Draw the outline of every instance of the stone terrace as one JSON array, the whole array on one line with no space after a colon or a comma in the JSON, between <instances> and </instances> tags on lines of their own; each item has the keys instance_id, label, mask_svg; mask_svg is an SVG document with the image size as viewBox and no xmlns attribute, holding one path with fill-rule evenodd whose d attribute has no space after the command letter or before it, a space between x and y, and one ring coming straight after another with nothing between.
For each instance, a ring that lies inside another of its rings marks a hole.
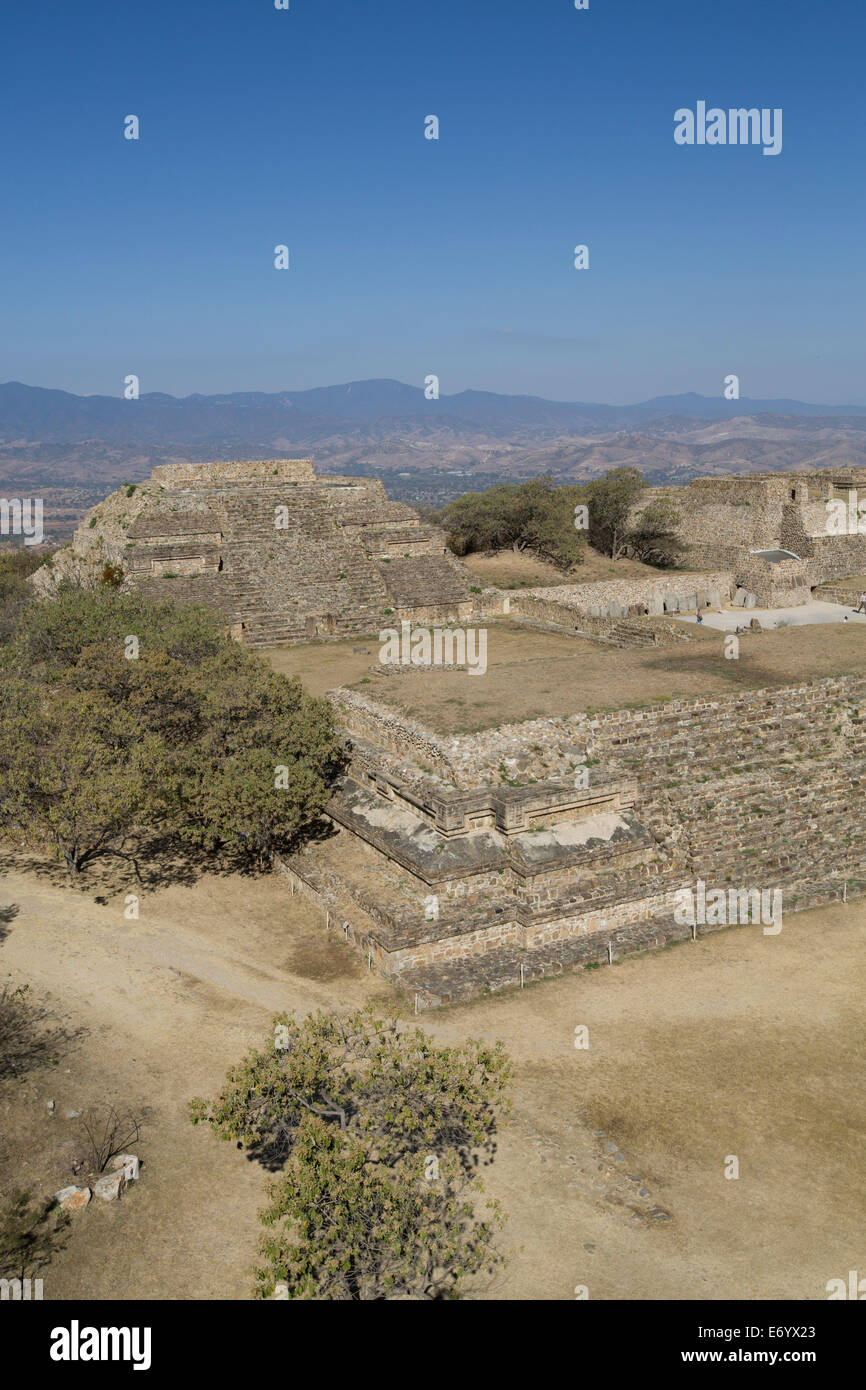
<instances>
[{"instance_id":1,"label":"stone terrace","mask_svg":"<svg viewBox=\"0 0 866 1390\"><path fill-rule=\"evenodd\" d=\"M701 879L711 886L782 891L785 913L866 888L866 841L862 821L866 775L866 676L836 678L790 687L517 725L445 741L414 725L404 746L405 763L392 753L379 759L369 737L356 737L352 774L330 809L340 829L331 851L315 845L284 866L339 913L380 970L390 975L425 1006L541 977L689 934L671 915L677 892ZM571 769L580 761L590 772L589 786L580 792L572 781L531 783L543 759L548 778L551 759ZM445 794L440 779L420 774L417 758L429 759L435 747L452 779L476 790ZM500 783L502 763L516 771L513 787ZM373 733L372 701L366 701L366 734ZM526 765L526 750L535 747L539 766Z\"/></svg>"},{"instance_id":2,"label":"stone terrace","mask_svg":"<svg viewBox=\"0 0 866 1390\"><path fill-rule=\"evenodd\" d=\"M105 563L122 566L129 584L156 598L204 604L225 615L239 640L257 646L303 642L319 636L363 635L383 628L391 615L417 621L463 617L470 611L468 577L447 549L442 531L423 524L410 506L389 500L380 481L336 476L316 477L310 460L159 466L146 484L116 492L93 509L75 535L71 551L56 556L57 574L98 574ZM50 584L51 574L42 577L40 588Z\"/></svg>"}]
</instances>

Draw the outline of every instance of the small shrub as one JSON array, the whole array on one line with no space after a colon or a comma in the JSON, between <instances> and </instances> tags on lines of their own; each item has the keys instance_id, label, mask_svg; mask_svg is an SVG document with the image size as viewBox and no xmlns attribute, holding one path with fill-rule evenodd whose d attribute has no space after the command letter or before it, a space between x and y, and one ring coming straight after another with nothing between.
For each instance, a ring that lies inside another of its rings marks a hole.
<instances>
[{"instance_id":1,"label":"small shrub","mask_svg":"<svg viewBox=\"0 0 866 1390\"><path fill-rule=\"evenodd\" d=\"M121 567L116 565L105 564L100 579L100 584L108 588L117 589L122 585L124 578L124 573Z\"/></svg>"},{"instance_id":2,"label":"small shrub","mask_svg":"<svg viewBox=\"0 0 866 1390\"><path fill-rule=\"evenodd\" d=\"M79 1121L87 1147L87 1163L94 1176L104 1172L112 1158L127 1151L139 1141L141 1127L141 1120L130 1112L120 1113L112 1106L86 1110Z\"/></svg>"}]
</instances>

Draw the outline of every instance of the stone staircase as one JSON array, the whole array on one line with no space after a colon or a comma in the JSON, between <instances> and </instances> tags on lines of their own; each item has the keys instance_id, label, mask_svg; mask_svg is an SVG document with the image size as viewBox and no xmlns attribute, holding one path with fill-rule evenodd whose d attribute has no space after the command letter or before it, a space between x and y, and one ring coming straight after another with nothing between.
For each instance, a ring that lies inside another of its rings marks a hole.
<instances>
[{"instance_id":1,"label":"stone staircase","mask_svg":"<svg viewBox=\"0 0 866 1390\"><path fill-rule=\"evenodd\" d=\"M331 637L361 637L379 631L396 610L439 603L445 617L458 617L457 608L467 600L467 586L443 554L445 537L436 528L423 524L408 504L389 501L379 481L334 477L316 478L309 463L285 464L251 463L251 477L242 476L243 465L215 465L179 474L170 470L153 503L136 520L129 544L131 580L152 598L204 605L223 615L245 644L259 647Z\"/></svg>"}]
</instances>

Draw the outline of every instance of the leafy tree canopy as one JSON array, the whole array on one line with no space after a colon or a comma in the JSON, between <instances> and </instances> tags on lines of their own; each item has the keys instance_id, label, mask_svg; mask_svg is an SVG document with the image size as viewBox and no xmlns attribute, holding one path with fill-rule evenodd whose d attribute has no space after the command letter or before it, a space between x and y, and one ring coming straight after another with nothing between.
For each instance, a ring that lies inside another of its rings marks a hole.
<instances>
[{"instance_id":1,"label":"leafy tree canopy","mask_svg":"<svg viewBox=\"0 0 866 1390\"><path fill-rule=\"evenodd\" d=\"M549 475L522 483L499 485L479 493L468 493L448 504L439 516L440 524L447 530L450 547L459 555L511 547L516 553L529 547L542 557L565 569L582 562L584 548L584 533L575 527L575 505L582 500L582 491L577 487L556 485Z\"/></svg>"},{"instance_id":2,"label":"leafy tree canopy","mask_svg":"<svg viewBox=\"0 0 866 1390\"><path fill-rule=\"evenodd\" d=\"M492 1241L502 1216L495 1202L486 1206L490 1216L479 1219L481 1184L473 1174L481 1153L493 1154L498 1123L508 1114L511 1068L501 1044L491 1047L474 1039L454 1048L438 1048L422 1030L379 1018L369 1008L344 1019L321 1013L299 1021L285 1013L275 1021L273 1041L230 1071L223 1091L211 1103L199 1098L191 1104L193 1122L206 1123L223 1139L236 1141L272 1168L286 1165L261 1220L276 1231L262 1244L267 1263L258 1276L258 1296L267 1297L283 1282L292 1298L364 1299L457 1297L468 1276L492 1271L501 1260Z\"/></svg>"},{"instance_id":3,"label":"leafy tree canopy","mask_svg":"<svg viewBox=\"0 0 866 1390\"><path fill-rule=\"evenodd\" d=\"M74 879L95 856L118 849L126 835L156 828L212 850L225 845L263 863L274 849L288 846L320 816L343 756L329 702L306 695L298 678L287 680L227 637L218 619L206 610L149 602L137 594L122 594L110 585L91 590L63 588L54 601L29 605L21 614L15 635L4 649L0 672L0 828L54 844Z\"/></svg>"}]
</instances>

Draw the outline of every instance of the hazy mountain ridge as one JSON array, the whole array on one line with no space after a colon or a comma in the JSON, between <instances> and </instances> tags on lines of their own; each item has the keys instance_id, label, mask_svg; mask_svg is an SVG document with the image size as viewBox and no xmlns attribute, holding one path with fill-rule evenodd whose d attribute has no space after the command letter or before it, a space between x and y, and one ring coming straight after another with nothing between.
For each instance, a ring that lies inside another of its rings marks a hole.
<instances>
[{"instance_id":1,"label":"hazy mountain ridge","mask_svg":"<svg viewBox=\"0 0 866 1390\"><path fill-rule=\"evenodd\" d=\"M818 405L793 401L709 398L690 393L624 406L563 402L469 390L427 402L422 388L391 380L373 380L301 391L235 393L177 398L161 393L144 394L137 402L108 396L83 396L14 382L0 385L0 481L5 486L107 485L146 476L157 463L310 454L321 471L420 475L429 471L471 475L455 489L470 487L472 475L519 477L549 471L563 478L588 478L615 466L632 464L658 480L684 482L698 474L866 464L866 407Z\"/></svg>"}]
</instances>

